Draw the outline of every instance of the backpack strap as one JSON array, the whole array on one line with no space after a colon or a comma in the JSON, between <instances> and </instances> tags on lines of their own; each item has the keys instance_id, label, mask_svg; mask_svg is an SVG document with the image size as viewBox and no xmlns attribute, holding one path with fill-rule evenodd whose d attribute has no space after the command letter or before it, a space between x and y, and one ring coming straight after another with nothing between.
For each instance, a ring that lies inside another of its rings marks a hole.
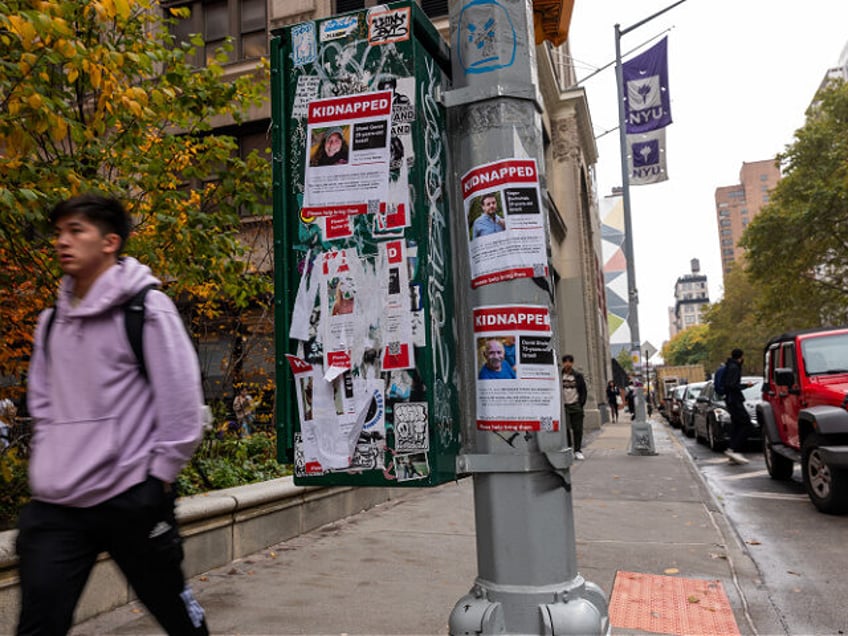
<instances>
[{"instance_id":1,"label":"backpack strap","mask_svg":"<svg viewBox=\"0 0 848 636\"><path fill-rule=\"evenodd\" d=\"M50 309L50 314L47 319L45 327L45 332L43 345L45 353L45 359L49 361L49 337L55 321L57 311L55 306Z\"/></svg>"},{"instance_id":2,"label":"backpack strap","mask_svg":"<svg viewBox=\"0 0 848 636\"><path fill-rule=\"evenodd\" d=\"M125 323L125 327L129 342L139 365L140 371L143 377L147 379L147 370L145 362L143 347L143 326L145 318L145 298L148 292L152 289L159 286L156 284L150 284L139 291L128 301L123 306Z\"/></svg>"}]
</instances>

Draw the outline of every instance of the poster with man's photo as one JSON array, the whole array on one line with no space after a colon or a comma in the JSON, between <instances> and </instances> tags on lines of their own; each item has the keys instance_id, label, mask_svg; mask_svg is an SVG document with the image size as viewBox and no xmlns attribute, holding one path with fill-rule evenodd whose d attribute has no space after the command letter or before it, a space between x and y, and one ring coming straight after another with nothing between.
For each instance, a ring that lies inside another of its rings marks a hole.
<instances>
[{"instance_id":1,"label":"poster with man's photo","mask_svg":"<svg viewBox=\"0 0 848 636\"><path fill-rule=\"evenodd\" d=\"M467 228L472 288L516 278L544 277L548 275L547 248L537 166L535 160L514 158L490 163L475 168L463 175L461 182Z\"/></svg>"},{"instance_id":2,"label":"poster with man's photo","mask_svg":"<svg viewBox=\"0 0 848 636\"><path fill-rule=\"evenodd\" d=\"M504 431L560 431L561 401L558 370L554 355L549 311L547 307L530 305L479 306L472 311L478 373L476 385L477 430Z\"/></svg>"}]
</instances>

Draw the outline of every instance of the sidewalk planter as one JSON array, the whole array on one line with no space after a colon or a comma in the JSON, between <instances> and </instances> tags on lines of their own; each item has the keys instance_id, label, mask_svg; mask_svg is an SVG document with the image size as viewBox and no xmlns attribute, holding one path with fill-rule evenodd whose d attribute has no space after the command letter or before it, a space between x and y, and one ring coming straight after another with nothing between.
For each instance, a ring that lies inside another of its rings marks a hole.
<instances>
[{"instance_id":1,"label":"sidewalk planter","mask_svg":"<svg viewBox=\"0 0 848 636\"><path fill-rule=\"evenodd\" d=\"M324 525L352 515L389 500L401 498L405 492L386 488L347 488L295 487L290 476L266 482L216 491L179 499L177 507L177 516L184 540L185 556L183 567L186 577L192 577ZM76 612L75 621L80 622L133 600L134 596L120 571L105 553L98 560ZM16 529L0 533L0 634L14 634L19 608L17 561L15 550Z\"/></svg>"}]
</instances>

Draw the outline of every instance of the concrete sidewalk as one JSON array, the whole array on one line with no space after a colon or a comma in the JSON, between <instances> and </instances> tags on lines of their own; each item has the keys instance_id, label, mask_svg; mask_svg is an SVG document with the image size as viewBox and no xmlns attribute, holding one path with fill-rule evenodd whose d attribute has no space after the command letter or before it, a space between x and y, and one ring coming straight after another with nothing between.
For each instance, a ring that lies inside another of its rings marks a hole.
<instances>
[{"instance_id":1,"label":"concrete sidewalk","mask_svg":"<svg viewBox=\"0 0 848 636\"><path fill-rule=\"evenodd\" d=\"M448 634L447 620L455 603L470 589L477 574L472 479L465 479L433 489L412 491L409 495L278 545L191 580L194 593L206 611L213 634ZM720 632L748 634L775 634L784 632L758 576L757 570L700 477L682 444L660 420L652 421L657 456L629 456L630 422L605 425L601 431L591 434L584 450L587 459L572 467L574 507L579 573L587 580L600 585L609 598L613 634L676 633L717 633L716 624L699 622L722 614L708 602L711 591L723 591L729 606ZM162 633L140 605L129 604L75 626L72 635Z\"/></svg>"}]
</instances>

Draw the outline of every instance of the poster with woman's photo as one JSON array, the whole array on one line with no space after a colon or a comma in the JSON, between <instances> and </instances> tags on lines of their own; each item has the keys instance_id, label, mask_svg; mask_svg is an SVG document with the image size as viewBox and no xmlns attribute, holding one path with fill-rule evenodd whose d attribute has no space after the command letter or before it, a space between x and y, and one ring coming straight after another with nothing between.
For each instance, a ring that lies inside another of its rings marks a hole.
<instances>
[{"instance_id":1,"label":"poster with woman's photo","mask_svg":"<svg viewBox=\"0 0 848 636\"><path fill-rule=\"evenodd\" d=\"M559 431L561 399L559 388L559 376L553 348L549 311L547 307L530 305L479 306L473 310L473 320L478 372L476 386L477 430L516 431Z\"/></svg>"},{"instance_id":2,"label":"poster with woman's photo","mask_svg":"<svg viewBox=\"0 0 848 636\"><path fill-rule=\"evenodd\" d=\"M351 217L360 214L376 214L388 198L393 90L383 90L369 93L314 100L308 104L303 208L301 214L303 219L320 219L324 226L324 234L327 239L348 237L352 235Z\"/></svg>"},{"instance_id":3,"label":"poster with woman's photo","mask_svg":"<svg viewBox=\"0 0 848 636\"><path fill-rule=\"evenodd\" d=\"M472 288L516 278L543 277L548 276L547 249L537 167L535 160L514 158L482 165L471 170L462 176L462 189L467 226Z\"/></svg>"}]
</instances>

